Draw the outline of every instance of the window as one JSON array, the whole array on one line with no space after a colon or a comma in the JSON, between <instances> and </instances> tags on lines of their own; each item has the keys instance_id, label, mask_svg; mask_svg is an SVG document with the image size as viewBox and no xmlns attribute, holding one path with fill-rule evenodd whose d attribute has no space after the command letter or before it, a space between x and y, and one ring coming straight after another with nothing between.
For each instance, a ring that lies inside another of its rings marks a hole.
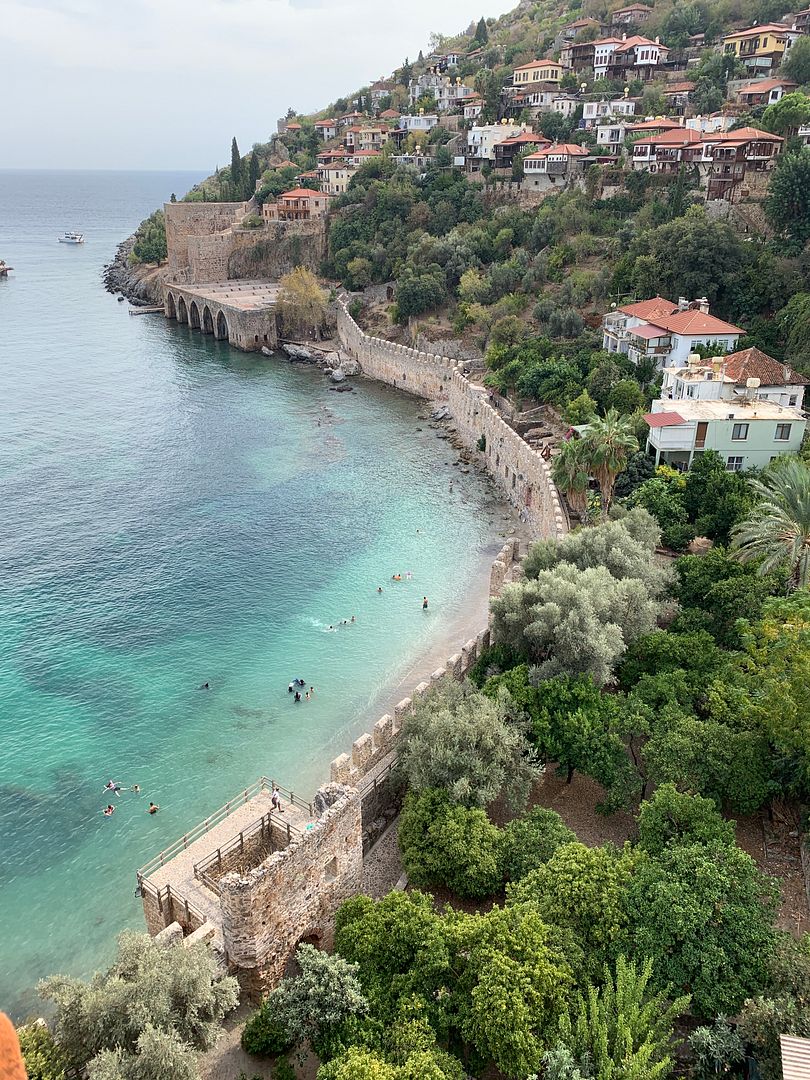
<instances>
[{"instance_id":1,"label":"window","mask_svg":"<svg viewBox=\"0 0 810 1080\"><path fill-rule=\"evenodd\" d=\"M798 399L798 395L794 394L789 396L788 405L791 407L795 407Z\"/></svg>"},{"instance_id":2,"label":"window","mask_svg":"<svg viewBox=\"0 0 810 1080\"><path fill-rule=\"evenodd\" d=\"M728 456L726 466L727 470L732 472L741 471L743 464L743 458L740 456Z\"/></svg>"},{"instance_id":3,"label":"window","mask_svg":"<svg viewBox=\"0 0 810 1080\"><path fill-rule=\"evenodd\" d=\"M745 423L734 423L732 431L732 440L739 441L746 440L748 436L749 424Z\"/></svg>"},{"instance_id":4,"label":"window","mask_svg":"<svg viewBox=\"0 0 810 1080\"><path fill-rule=\"evenodd\" d=\"M788 441L790 438L792 425L788 423L789 424L777 424L775 438L776 441Z\"/></svg>"}]
</instances>

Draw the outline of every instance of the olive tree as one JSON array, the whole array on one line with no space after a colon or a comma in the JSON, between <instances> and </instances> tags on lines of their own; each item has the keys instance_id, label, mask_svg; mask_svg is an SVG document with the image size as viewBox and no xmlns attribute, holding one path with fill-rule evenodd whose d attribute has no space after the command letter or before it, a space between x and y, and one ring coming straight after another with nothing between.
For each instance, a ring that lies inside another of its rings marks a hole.
<instances>
[{"instance_id":1,"label":"olive tree","mask_svg":"<svg viewBox=\"0 0 810 1080\"><path fill-rule=\"evenodd\" d=\"M447 681L419 701L403 723L400 765L412 792L434 789L446 791L455 802L472 807L485 807L503 793L512 807L521 808L541 771L528 738L529 724L506 690L493 698L477 692L473 688Z\"/></svg>"}]
</instances>

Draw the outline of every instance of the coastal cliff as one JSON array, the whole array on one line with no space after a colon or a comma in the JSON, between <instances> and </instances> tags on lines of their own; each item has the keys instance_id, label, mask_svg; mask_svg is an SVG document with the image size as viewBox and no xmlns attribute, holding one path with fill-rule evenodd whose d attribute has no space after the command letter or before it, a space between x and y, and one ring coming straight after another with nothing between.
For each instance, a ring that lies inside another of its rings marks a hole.
<instances>
[{"instance_id":1,"label":"coastal cliff","mask_svg":"<svg viewBox=\"0 0 810 1080\"><path fill-rule=\"evenodd\" d=\"M118 245L113 261L104 268L103 281L106 291L115 294L121 294L135 306L162 304L162 293L161 288L165 275L166 267L153 264L130 264L129 258L135 243L135 234Z\"/></svg>"}]
</instances>

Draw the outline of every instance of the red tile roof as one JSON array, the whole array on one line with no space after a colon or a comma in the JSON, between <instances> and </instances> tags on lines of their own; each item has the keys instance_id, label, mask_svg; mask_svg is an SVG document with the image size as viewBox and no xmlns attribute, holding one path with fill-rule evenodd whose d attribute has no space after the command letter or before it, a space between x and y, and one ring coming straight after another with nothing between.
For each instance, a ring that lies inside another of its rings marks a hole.
<instances>
[{"instance_id":1,"label":"red tile roof","mask_svg":"<svg viewBox=\"0 0 810 1080\"><path fill-rule=\"evenodd\" d=\"M634 35L622 41L621 45L614 51L618 53L624 52L637 47L648 47L657 48L664 52L669 52L668 47L660 43L643 36Z\"/></svg>"},{"instance_id":2,"label":"red tile roof","mask_svg":"<svg viewBox=\"0 0 810 1080\"><path fill-rule=\"evenodd\" d=\"M290 191L285 192L278 196L278 200L287 199L295 199L311 197L326 198L330 197L326 193L306 188L296 188Z\"/></svg>"},{"instance_id":3,"label":"red tile roof","mask_svg":"<svg viewBox=\"0 0 810 1080\"><path fill-rule=\"evenodd\" d=\"M621 306L617 309L625 314L647 320L657 316L674 314L678 310L677 305L662 297L658 296L650 299Z\"/></svg>"},{"instance_id":4,"label":"red tile roof","mask_svg":"<svg viewBox=\"0 0 810 1080\"><path fill-rule=\"evenodd\" d=\"M663 90L664 95L675 93L682 93L694 91L696 83L690 81L681 81L666 85Z\"/></svg>"},{"instance_id":5,"label":"red tile roof","mask_svg":"<svg viewBox=\"0 0 810 1080\"><path fill-rule=\"evenodd\" d=\"M692 129L677 128L679 129L668 129L660 133L644 137L635 141L634 146L641 145L669 145L673 146L694 144L702 141L702 134Z\"/></svg>"},{"instance_id":6,"label":"red tile roof","mask_svg":"<svg viewBox=\"0 0 810 1080\"><path fill-rule=\"evenodd\" d=\"M395 119L399 118L401 114L395 109L387 109L380 114L381 119Z\"/></svg>"},{"instance_id":7,"label":"red tile roof","mask_svg":"<svg viewBox=\"0 0 810 1080\"><path fill-rule=\"evenodd\" d=\"M660 326L647 323L630 329L629 332L633 336L648 340L664 337L667 333Z\"/></svg>"},{"instance_id":8,"label":"red tile roof","mask_svg":"<svg viewBox=\"0 0 810 1080\"><path fill-rule=\"evenodd\" d=\"M541 134L535 134L531 132L523 132L518 135L510 137L494 145L502 146L525 145L533 144L538 145L545 143L550 144L550 140Z\"/></svg>"},{"instance_id":9,"label":"red tile roof","mask_svg":"<svg viewBox=\"0 0 810 1080\"><path fill-rule=\"evenodd\" d=\"M740 384L749 378L759 378L762 385L780 386L787 385L810 385L810 380L794 370L788 365L777 361L757 348L753 347L730 354L723 359L726 374Z\"/></svg>"},{"instance_id":10,"label":"red tile roof","mask_svg":"<svg viewBox=\"0 0 810 1080\"><path fill-rule=\"evenodd\" d=\"M572 144L564 143L545 146L540 150L527 156L531 159L545 157L551 155L584 156L588 156L588 148L576 144Z\"/></svg>"},{"instance_id":11,"label":"red tile roof","mask_svg":"<svg viewBox=\"0 0 810 1080\"><path fill-rule=\"evenodd\" d=\"M665 316L656 316L648 321L666 330L681 335L689 335L708 336L714 334L725 335L734 334L743 335L745 330L703 312L698 309L692 309Z\"/></svg>"},{"instance_id":12,"label":"red tile roof","mask_svg":"<svg viewBox=\"0 0 810 1080\"><path fill-rule=\"evenodd\" d=\"M634 3L626 7L614 10L611 14L614 16L631 12L636 11L652 12L652 8L642 3Z\"/></svg>"},{"instance_id":13,"label":"red tile roof","mask_svg":"<svg viewBox=\"0 0 810 1080\"><path fill-rule=\"evenodd\" d=\"M749 141L760 140L780 142L784 141L783 137L772 133L751 127L744 127L733 131L718 132L706 137L706 141L711 142L745 142Z\"/></svg>"},{"instance_id":14,"label":"red tile roof","mask_svg":"<svg viewBox=\"0 0 810 1080\"><path fill-rule=\"evenodd\" d=\"M745 85L738 90L738 95L745 96L758 93L767 93L774 89L781 87L795 87L799 84L790 79L771 78L769 79L755 80Z\"/></svg>"},{"instance_id":15,"label":"red tile roof","mask_svg":"<svg viewBox=\"0 0 810 1080\"><path fill-rule=\"evenodd\" d=\"M655 119L641 122L630 125L629 130L632 132L648 130L666 130L682 127L678 122L667 117L662 117Z\"/></svg>"},{"instance_id":16,"label":"red tile roof","mask_svg":"<svg viewBox=\"0 0 810 1080\"><path fill-rule=\"evenodd\" d=\"M519 66L513 70L518 71L527 70L539 67L553 66L558 68L561 66L557 61L546 59L541 59Z\"/></svg>"},{"instance_id":17,"label":"red tile roof","mask_svg":"<svg viewBox=\"0 0 810 1080\"><path fill-rule=\"evenodd\" d=\"M672 411L667 412L651 413L644 414L644 419L651 428L657 428L669 426L677 426L685 424L687 422L679 413Z\"/></svg>"},{"instance_id":18,"label":"red tile roof","mask_svg":"<svg viewBox=\"0 0 810 1080\"><path fill-rule=\"evenodd\" d=\"M335 119L325 119L327 120L316 121L314 125L316 127L334 127L337 122Z\"/></svg>"},{"instance_id":19,"label":"red tile roof","mask_svg":"<svg viewBox=\"0 0 810 1080\"><path fill-rule=\"evenodd\" d=\"M772 23L770 24L761 24L742 30L731 33L725 35L724 40L741 37L754 36L764 32L776 34L789 32L789 28L784 25Z\"/></svg>"}]
</instances>

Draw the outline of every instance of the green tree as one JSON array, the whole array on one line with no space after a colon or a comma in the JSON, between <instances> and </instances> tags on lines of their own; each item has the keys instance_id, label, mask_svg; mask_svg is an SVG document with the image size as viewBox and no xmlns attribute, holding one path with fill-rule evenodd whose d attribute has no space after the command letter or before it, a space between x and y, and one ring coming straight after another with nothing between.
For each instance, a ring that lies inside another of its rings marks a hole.
<instances>
[{"instance_id":1,"label":"green tree","mask_svg":"<svg viewBox=\"0 0 810 1080\"><path fill-rule=\"evenodd\" d=\"M583 516L587 507L587 498L589 483L589 447L583 440L571 438L563 442L557 454L552 458L551 475L555 484L565 496L572 511Z\"/></svg>"},{"instance_id":2,"label":"green tree","mask_svg":"<svg viewBox=\"0 0 810 1080\"><path fill-rule=\"evenodd\" d=\"M281 277L277 306L286 333L303 333L307 335L318 333L325 319L326 311L325 294L314 274L302 265Z\"/></svg>"},{"instance_id":3,"label":"green tree","mask_svg":"<svg viewBox=\"0 0 810 1080\"><path fill-rule=\"evenodd\" d=\"M39 983L40 996L54 1003L56 1010L55 1035L70 1063L79 1069L106 1052L100 1065L109 1070L109 1053L117 1054L126 1076L152 1076L141 1057L158 1062L162 1054L185 1062L192 1049L208 1049L218 1037L220 1020L238 1003L237 979L220 977L215 959L205 945L166 948L145 934L125 932L119 937L117 957L109 971L95 974L89 984L68 976L55 975ZM182 1075L196 1076L196 1070Z\"/></svg>"},{"instance_id":4,"label":"green tree","mask_svg":"<svg viewBox=\"0 0 810 1080\"><path fill-rule=\"evenodd\" d=\"M200 1075L195 1052L181 1042L176 1035L147 1024L139 1035L133 1052L128 1053L120 1048L101 1050L88 1065L87 1072L90 1080L165 1080L169 1075L175 1080L198 1080Z\"/></svg>"},{"instance_id":5,"label":"green tree","mask_svg":"<svg viewBox=\"0 0 810 1080\"><path fill-rule=\"evenodd\" d=\"M528 737L529 725L519 708L505 691L496 698L473 691L454 682L446 683L422 698L404 720L399 758L401 768L411 791L420 792L429 789L445 790L454 802L483 809L503 793L513 808L523 807L539 771Z\"/></svg>"},{"instance_id":6,"label":"green tree","mask_svg":"<svg viewBox=\"0 0 810 1080\"><path fill-rule=\"evenodd\" d=\"M245 194L247 199L250 199L256 191L258 182L260 178L261 171L258 153L255 146L250 155L248 162L248 169Z\"/></svg>"},{"instance_id":7,"label":"green tree","mask_svg":"<svg viewBox=\"0 0 810 1080\"><path fill-rule=\"evenodd\" d=\"M760 872L751 857L738 848L716 840L708 844L666 846L657 857L641 859L622 897L627 954L652 957L654 969L654 986L664 992L668 985L692 993L693 1012L699 1017L735 1014L746 999L761 990L767 979L767 965L775 943L773 926L778 896L776 884Z\"/></svg>"},{"instance_id":8,"label":"green tree","mask_svg":"<svg viewBox=\"0 0 810 1080\"><path fill-rule=\"evenodd\" d=\"M810 237L810 147L802 147L799 151L781 153L771 177L764 205L766 214L773 228L789 241L792 250L797 252L803 249Z\"/></svg>"},{"instance_id":9,"label":"green tree","mask_svg":"<svg viewBox=\"0 0 810 1080\"><path fill-rule=\"evenodd\" d=\"M473 41L479 45L485 45L489 39L488 29L484 17L482 16L477 25Z\"/></svg>"},{"instance_id":10,"label":"green tree","mask_svg":"<svg viewBox=\"0 0 810 1080\"><path fill-rule=\"evenodd\" d=\"M560 846L576 841L576 837L555 811L542 807L533 807L525 816L511 820L503 830L501 855L504 874L508 881L518 881L530 872L548 861Z\"/></svg>"},{"instance_id":11,"label":"green tree","mask_svg":"<svg viewBox=\"0 0 810 1080\"><path fill-rule=\"evenodd\" d=\"M769 963L769 986L763 993L745 1002L739 1019L738 1038L742 1045L748 1044L752 1046L763 1080L782 1080L782 1066L780 1035L785 1034L806 1038L810 1036L810 940L806 933L797 942L786 933L780 937Z\"/></svg>"},{"instance_id":12,"label":"green tree","mask_svg":"<svg viewBox=\"0 0 810 1080\"><path fill-rule=\"evenodd\" d=\"M137 263L155 263L159 264L167 258L167 247L164 211L157 210L140 224L136 231L130 261Z\"/></svg>"},{"instance_id":13,"label":"green tree","mask_svg":"<svg viewBox=\"0 0 810 1080\"><path fill-rule=\"evenodd\" d=\"M616 959L615 973L606 965L601 987L588 986L585 996L580 992L561 1022L561 1040L581 1069L602 1080L657 1080L670 1074L673 1064L674 1026L677 1019L687 1011L690 998L686 995L669 1002L667 993L653 991L649 986L652 976L652 962L648 957L639 971L635 962L620 955Z\"/></svg>"},{"instance_id":14,"label":"green tree","mask_svg":"<svg viewBox=\"0 0 810 1080\"><path fill-rule=\"evenodd\" d=\"M499 829L490 823L484 811L453 804L445 792L426 789L419 794L410 792L406 798L400 819L398 838L404 866L410 880L417 886L445 885L460 897L479 898L491 896L499 890L503 879L501 859L502 835Z\"/></svg>"},{"instance_id":15,"label":"green tree","mask_svg":"<svg viewBox=\"0 0 810 1080\"><path fill-rule=\"evenodd\" d=\"M607 847L589 848L575 841L559 847L545 864L532 871L520 881L507 886L507 903L511 905L529 905L551 925L570 930L583 951L583 962L587 971L597 978L605 963L613 960L617 940L627 924L624 897L632 875L635 857L629 849L621 852Z\"/></svg>"},{"instance_id":16,"label":"green tree","mask_svg":"<svg viewBox=\"0 0 810 1080\"><path fill-rule=\"evenodd\" d=\"M794 43L790 50L787 58L782 65L782 71L785 77L792 79L802 87L810 83L810 40L800 36Z\"/></svg>"},{"instance_id":17,"label":"green tree","mask_svg":"<svg viewBox=\"0 0 810 1080\"><path fill-rule=\"evenodd\" d=\"M727 544L733 527L746 516L755 500L755 494L745 477L738 473L729 472L722 458L716 451L708 450L697 456L687 474L683 494L684 506L697 535L705 536L721 544Z\"/></svg>"},{"instance_id":18,"label":"green tree","mask_svg":"<svg viewBox=\"0 0 810 1080\"><path fill-rule=\"evenodd\" d=\"M565 419L572 425L584 425L590 423L597 413L597 403L590 395L587 390L583 390L581 394L570 402L564 410ZM565 444L560 450L564 449Z\"/></svg>"},{"instance_id":19,"label":"green tree","mask_svg":"<svg viewBox=\"0 0 810 1080\"><path fill-rule=\"evenodd\" d=\"M233 191L234 198L240 198L243 192L244 183L242 161L235 135L232 140L231 149L231 158L230 175Z\"/></svg>"},{"instance_id":20,"label":"green tree","mask_svg":"<svg viewBox=\"0 0 810 1080\"><path fill-rule=\"evenodd\" d=\"M788 135L793 134L810 119L810 98L799 91L787 94L766 108L762 117L762 124L765 129L780 135Z\"/></svg>"},{"instance_id":21,"label":"green tree","mask_svg":"<svg viewBox=\"0 0 810 1080\"><path fill-rule=\"evenodd\" d=\"M669 844L681 844L708 843L716 841L731 845L735 843L734 823L723 820L712 800L679 792L672 784L662 784L649 800L643 801L639 809L639 845L650 854L657 855Z\"/></svg>"},{"instance_id":22,"label":"green tree","mask_svg":"<svg viewBox=\"0 0 810 1080\"><path fill-rule=\"evenodd\" d=\"M484 915L456 917L452 926L454 944L454 967L459 973L455 997L460 1033L483 1058L492 1060L503 1074L521 1080L539 1067L542 1055L555 1033L573 981L570 959L559 935L531 907L517 906L504 909L496 907Z\"/></svg>"},{"instance_id":23,"label":"green tree","mask_svg":"<svg viewBox=\"0 0 810 1080\"><path fill-rule=\"evenodd\" d=\"M792 458L780 464L761 479L752 479L750 483L759 500L749 516L737 524L732 533L732 550L743 563L759 559L758 572L767 574L782 566L787 566L791 587L805 589L810 583L810 467L799 459Z\"/></svg>"},{"instance_id":24,"label":"green tree","mask_svg":"<svg viewBox=\"0 0 810 1080\"><path fill-rule=\"evenodd\" d=\"M610 408L603 418L596 417L582 437L588 447L591 469L599 485L602 499L602 518L606 521L612 498L613 489L617 475L623 470L630 455L638 451L639 445L628 418L620 416L616 410Z\"/></svg>"},{"instance_id":25,"label":"green tree","mask_svg":"<svg viewBox=\"0 0 810 1080\"><path fill-rule=\"evenodd\" d=\"M41 1023L35 1023L20 1027L17 1031L28 1080L64 1080L66 1068L68 1064L66 1057L54 1039L48 1027Z\"/></svg>"},{"instance_id":26,"label":"green tree","mask_svg":"<svg viewBox=\"0 0 810 1080\"><path fill-rule=\"evenodd\" d=\"M306 943L298 945L296 957L300 970L298 975L283 980L265 999L260 1010L262 1024L268 1019L286 1032L289 1045L297 1046L308 1040L317 1051L325 1045L331 1033L351 1017L364 1015L368 1010L368 1003L356 974L357 968L339 956L331 956Z\"/></svg>"}]
</instances>

